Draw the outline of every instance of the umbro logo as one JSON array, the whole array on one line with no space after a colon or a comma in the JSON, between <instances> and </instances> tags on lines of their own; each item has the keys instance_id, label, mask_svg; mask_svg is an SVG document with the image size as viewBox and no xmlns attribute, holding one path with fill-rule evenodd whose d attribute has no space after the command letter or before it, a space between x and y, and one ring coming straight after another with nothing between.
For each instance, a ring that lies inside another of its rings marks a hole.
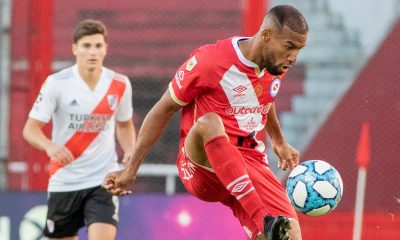
<instances>
[{"instance_id":1,"label":"umbro logo","mask_svg":"<svg viewBox=\"0 0 400 240\"><path fill-rule=\"evenodd\" d=\"M247 181L246 181L236 184L232 190L233 193L238 193L243 191L250 182L249 180Z\"/></svg>"},{"instance_id":2,"label":"umbro logo","mask_svg":"<svg viewBox=\"0 0 400 240\"><path fill-rule=\"evenodd\" d=\"M70 106L79 106L79 105L76 99L74 99L74 101L73 99L69 105Z\"/></svg>"},{"instance_id":3,"label":"umbro logo","mask_svg":"<svg viewBox=\"0 0 400 240\"><path fill-rule=\"evenodd\" d=\"M236 97L240 97L245 96L245 93L242 93L248 89L244 86L240 85L232 89L235 92L233 96Z\"/></svg>"},{"instance_id":4,"label":"umbro logo","mask_svg":"<svg viewBox=\"0 0 400 240\"><path fill-rule=\"evenodd\" d=\"M237 87L232 90L236 92L238 93L241 93L245 91L247 88L241 85Z\"/></svg>"}]
</instances>

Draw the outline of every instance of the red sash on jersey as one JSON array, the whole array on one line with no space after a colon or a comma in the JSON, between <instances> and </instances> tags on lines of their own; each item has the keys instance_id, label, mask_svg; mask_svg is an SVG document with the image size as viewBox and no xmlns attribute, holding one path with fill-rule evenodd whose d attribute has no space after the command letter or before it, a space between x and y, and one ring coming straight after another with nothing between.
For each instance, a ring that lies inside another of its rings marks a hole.
<instances>
[{"instance_id":1,"label":"red sash on jersey","mask_svg":"<svg viewBox=\"0 0 400 240\"><path fill-rule=\"evenodd\" d=\"M92 114L98 114L113 115L124 93L126 86L125 82L119 80L113 79L108 90L102 99L93 111ZM99 134L101 132L82 132L76 131L66 143L65 145L72 153L76 160L87 148ZM54 161L51 161L50 170L50 176L54 174L56 171L64 166ZM110 107L108 96L117 96L115 105ZM87 124L87 121L84 122Z\"/></svg>"}]
</instances>

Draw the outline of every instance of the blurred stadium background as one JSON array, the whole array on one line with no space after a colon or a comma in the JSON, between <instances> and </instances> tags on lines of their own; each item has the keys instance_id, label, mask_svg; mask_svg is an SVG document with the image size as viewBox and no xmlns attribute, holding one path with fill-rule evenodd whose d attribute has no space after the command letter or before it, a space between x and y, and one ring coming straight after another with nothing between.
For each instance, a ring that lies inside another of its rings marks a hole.
<instances>
[{"instance_id":1,"label":"blurred stadium background","mask_svg":"<svg viewBox=\"0 0 400 240\"><path fill-rule=\"evenodd\" d=\"M342 201L335 211L323 217L300 217L304 239L353 239L353 228L359 166L355 160L370 159L369 166L360 166L367 170L367 179L362 226L362 239L400 239L400 189L398 152L400 145L400 93L400 0L301 0L217 0L213 1L155 0L110 0L0 0L0 224L0 239L39 239L31 228L24 226L28 210L45 203L45 192L48 177L46 156L34 150L23 140L21 132L29 111L43 81L48 74L72 65L74 61L71 49L73 27L82 19L92 18L104 21L109 31L109 53L105 65L129 76L132 82L135 126L139 129L144 116L165 90L175 71L195 47L236 35L250 35L255 32L262 16L267 9L279 4L292 4L305 15L310 27L308 45L302 52L295 67L288 74L276 101L282 127L289 142L301 150L303 159L322 159L334 165L342 175L345 189ZM154 233L160 230L150 224L158 218L151 208L156 203L171 205L192 202L188 207L209 209L215 206L202 204L188 196L176 175L175 162L179 132L179 117L177 113L161 139L145 161L134 189L137 195L122 199L122 224L118 239L159 239ZM197 216L202 229L210 218L221 217L220 225L211 236L205 230L191 233L175 230L180 234L167 239L222 239L231 233L242 232L240 225L224 218L225 214ZM158 211L163 211L164 224L172 219L161 206L157 206ZM287 173L274 169L283 183ZM273 154L269 154L271 167L277 165ZM235 234L229 239L245 239L243 234ZM147 221L146 229L132 233ZM361 134L369 143L360 145Z\"/></svg>"}]
</instances>

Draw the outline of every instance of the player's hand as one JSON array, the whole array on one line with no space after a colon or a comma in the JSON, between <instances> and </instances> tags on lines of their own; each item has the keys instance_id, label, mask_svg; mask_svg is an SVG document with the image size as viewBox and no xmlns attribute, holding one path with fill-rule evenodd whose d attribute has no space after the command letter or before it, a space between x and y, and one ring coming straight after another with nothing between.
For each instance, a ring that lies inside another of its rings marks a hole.
<instances>
[{"instance_id":1,"label":"player's hand","mask_svg":"<svg viewBox=\"0 0 400 240\"><path fill-rule=\"evenodd\" d=\"M299 151L289 144L286 145L288 146L291 156L291 160L289 165L290 169L292 169L298 165L300 160L300 155Z\"/></svg>"},{"instance_id":2,"label":"player's hand","mask_svg":"<svg viewBox=\"0 0 400 240\"><path fill-rule=\"evenodd\" d=\"M71 162L75 159L73 155L69 149L64 146L59 146L54 144L50 146L46 149L46 150L47 155L49 156L51 161L54 161L63 166L70 163Z\"/></svg>"},{"instance_id":3,"label":"player's hand","mask_svg":"<svg viewBox=\"0 0 400 240\"><path fill-rule=\"evenodd\" d=\"M296 166L298 165L300 157L299 151L298 151L288 143L283 143L279 144L274 144L272 145L273 151L274 151L278 158L278 168L282 169L283 170L292 169Z\"/></svg>"},{"instance_id":4,"label":"player's hand","mask_svg":"<svg viewBox=\"0 0 400 240\"><path fill-rule=\"evenodd\" d=\"M104 179L102 185L106 190L114 195L119 196L123 196L127 195L132 194L130 187L134 182L136 178L135 174L133 174L126 168L125 170L121 171L117 171L108 173Z\"/></svg>"}]
</instances>

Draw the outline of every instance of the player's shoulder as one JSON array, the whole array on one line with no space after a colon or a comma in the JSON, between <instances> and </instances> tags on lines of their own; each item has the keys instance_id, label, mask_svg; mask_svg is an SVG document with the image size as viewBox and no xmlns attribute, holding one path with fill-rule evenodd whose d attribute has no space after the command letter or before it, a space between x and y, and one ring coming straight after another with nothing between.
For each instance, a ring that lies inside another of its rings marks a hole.
<instances>
[{"instance_id":1,"label":"player's shoulder","mask_svg":"<svg viewBox=\"0 0 400 240\"><path fill-rule=\"evenodd\" d=\"M223 58L226 58L230 56L227 53L232 50L230 49L232 48L231 39L222 39L224 40L219 40L216 42L212 44L207 44L202 46L198 48L193 51L191 57L195 56L198 63L203 66L214 66L217 62L220 63Z\"/></svg>"},{"instance_id":2,"label":"player's shoulder","mask_svg":"<svg viewBox=\"0 0 400 240\"><path fill-rule=\"evenodd\" d=\"M55 81L60 81L68 79L72 77L73 77L73 67L68 67L70 68L66 68L53 74L48 77L48 80Z\"/></svg>"},{"instance_id":3,"label":"player's shoulder","mask_svg":"<svg viewBox=\"0 0 400 240\"><path fill-rule=\"evenodd\" d=\"M214 56L219 53L222 52L232 49L231 38L229 38L227 39L217 40L215 43L211 44L207 44L200 47L195 50L194 53L207 55Z\"/></svg>"},{"instance_id":4,"label":"player's shoulder","mask_svg":"<svg viewBox=\"0 0 400 240\"><path fill-rule=\"evenodd\" d=\"M73 72L73 67L69 67L49 75L42 85L42 87L46 86L47 88L55 90L56 89L61 87L60 84L63 85L64 83L67 84L69 79L73 78L74 73Z\"/></svg>"},{"instance_id":5,"label":"player's shoulder","mask_svg":"<svg viewBox=\"0 0 400 240\"><path fill-rule=\"evenodd\" d=\"M125 75L117 72L106 67L103 67L103 69L105 72L107 78L111 80L114 80L122 82L127 83L129 82L129 78Z\"/></svg>"}]
</instances>

